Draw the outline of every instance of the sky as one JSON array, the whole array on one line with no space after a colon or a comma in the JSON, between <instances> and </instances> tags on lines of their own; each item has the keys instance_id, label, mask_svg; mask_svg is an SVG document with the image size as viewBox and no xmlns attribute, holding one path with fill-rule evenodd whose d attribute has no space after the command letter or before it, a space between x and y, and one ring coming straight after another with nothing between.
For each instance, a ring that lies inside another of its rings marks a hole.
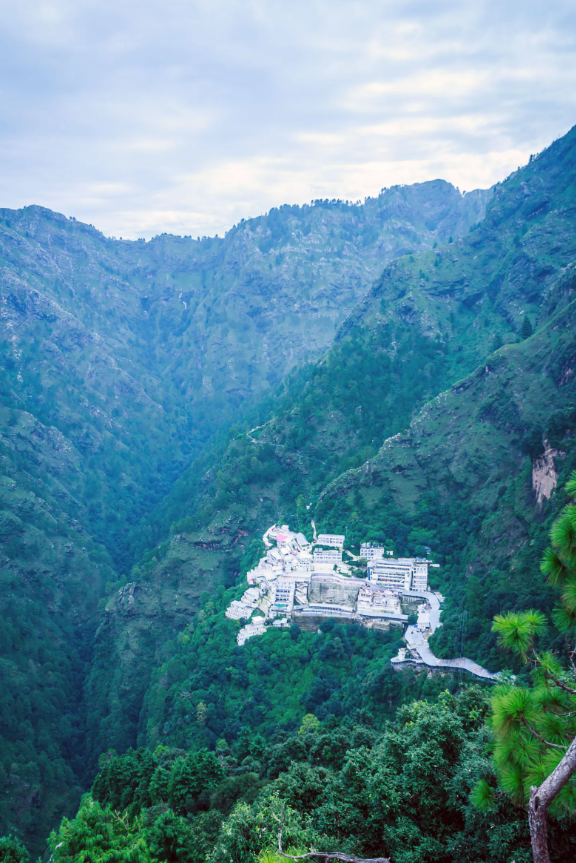
<instances>
[{"instance_id":1,"label":"sky","mask_svg":"<svg viewBox=\"0 0 576 863\"><path fill-rule=\"evenodd\" d=\"M285 203L304 203L317 198L364 199L391 185L443 178L466 191L495 184L576 124L576 3L572 0L485 0L161 0L2 0L0 10L0 207L16 208L37 203L94 225L110 237L139 238L166 232L196 236L222 234L234 224Z\"/></svg>"}]
</instances>

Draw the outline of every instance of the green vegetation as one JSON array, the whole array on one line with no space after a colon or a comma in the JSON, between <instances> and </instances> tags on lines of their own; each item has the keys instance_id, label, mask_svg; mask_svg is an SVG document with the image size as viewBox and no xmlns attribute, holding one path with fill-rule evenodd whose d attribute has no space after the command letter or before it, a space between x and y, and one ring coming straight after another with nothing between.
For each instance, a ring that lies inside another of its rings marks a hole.
<instances>
[{"instance_id":1,"label":"green vegetation","mask_svg":"<svg viewBox=\"0 0 576 863\"><path fill-rule=\"evenodd\" d=\"M564 651L558 653L544 649L541 643L547 629L546 615L534 610L496 616L493 627L503 647L514 652L531 668L531 686L499 685L492 698L492 724L496 739L494 758L503 788L517 804L528 804L534 863L548 863L547 812L565 816L575 813L576 771L576 675L574 666L576 613L576 471L565 487L572 501L554 522L551 532L552 545L544 554L542 568L550 583L561 591L560 600L553 612L555 626L566 638ZM477 805L487 812L494 803L494 790L484 779L475 790Z\"/></svg>"},{"instance_id":2,"label":"green vegetation","mask_svg":"<svg viewBox=\"0 0 576 863\"><path fill-rule=\"evenodd\" d=\"M296 624L287 631L273 628L263 636L249 640L242 648L237 647L235 637L240 625L224 617L223 612L238 590L231 590L205 605L193 621L182 631L169 651L170 659L156 671L150 687L145 741L153 748L161 741L175 747L213 747L221 737L234 741L245 726L268 737L282 730L291 733L298 728L305 714L312 714L322 721L330 716L342 717L358 709L368 710L376 717L389 717L406 692L433 695L437 690L436 684L420 676L416 685L411 674L404 680L393 672L389 661L401 645L401 630L395 627L386 633L324 619L320 631L302 631Z\"/></svg>"},{"instance_id":3,"label":"green vegetation","mask_svg":"<svg viewBox=\"0 0 576 863\"><path fill-rule=\"evenodd\" d=\"M165 524L160 513L142 522L162 501L192 459L204 472L226 446L230 424L257 425L269 418L279 400L299 388L306 364L328 347L338 326L386 263L404 252L400 241L409 227L411 248L420 251L451 232L462 233L483 214L489 192L466 202L450 184L438 182L389 190L361 205L319 201L308 207L286 207L237 226L224 239L159 237L148 243L110 240L89 226L39 207L0 211L0 253L3 313L0 337L0 569L1 573L0 754L0 832L19 831L34 853L41 850L48 827L75 809L80 790L90 778L101 744L129 745L138 716L122 717L122 699L116 701L118 717L97 726L107 704L96 674L87 682L87 671L99 668L100 652L94 655L94 636L109 597L126 588L126 607L133 598L126 581L137 580L167 555L170 523L183 517L182 511ZM181 593L179 629L199 609L199 594L220 580L206 566L201 590ZM235 583L242 554L227 556L225 582Z\"/></svg>"},{"instance_id":4,"label":"green vegetation","mask_svg":"<svg viewBox=\"0 0 576 863\"><path fill-rule=\"evenodd\" d=\"M76 819L64 822L49 840L54 861L104 859L161 861L255 863L275 859L280 822L284 817L283 848L338 850L367 857L389 856L400 863L430 863L434 860L475 863L480 860L528 862L530 842L524 815L501 794L486 746L490 739L484 721L488 706L484 691L470 686L455 696L443 691L433 702L417 701L400 709L394 719L379 730L368 713L359 709L340 720L333 716L321 723L305 720L296 734L280 732L265 738L246 727L232 748L221 738L212 754L203 748L188 751L160 746L153 753L148 750L130 751L122 756L104 755L91 794L85 796ZM477 774L487 777L497 788L495 808L488 814L480 812L471 804L471 791ZM574 834L565 824L551 822L551 846L555 861L568 860L575 851Z\"/></svg>"},{"instance_id":5,"label":"green vegetation","mask_svg":"<svg viewBox=\"0 0 576 863\"><path fill-rule=\"evenodd\" d=\"M470 234L448 246L393 262L342 328L333 347L279 403L273 419L247 436L238 428L229 444L185 473L149 520L170 529L170 540L147 555L132 576L137 585L130 614L121 601L112 600L105 626L99 631L97 659L91 670L90 716L94 718L93 752L99 752L109 741L119 749L163 741L164 729L152 713L158 706L160 669L169 667L177 639L201 604L201 593L244 583L244 558L271 522L287 523L309 535L312 515L318 528L346 533L349 546L376 539L399 554L421 554L428 546L442 567L433 573L433 585L447 596L442 627L434 637L433 650L442 657L466 654L494 671L511 661L500 653L490 626L495 612L536 607L549 613L554 600L537 567L551 521L562 504L562 487L574 461L574 348L573 267L567 266L576 256L576 243L570 217L570 180L576 168L574 132L499 187L486 219ZM553 461L559 478L552 498L535 499L531 461L543 454L545 437L565 455ZM528 190L546 190L551 204L527 220L524 203ZM534 333L522 341L518 335L527 312L538 324ZM497 335L503 346L491 353ZM525 257L518 258L518 235Z\"/></svg>"},{"instance_id":6,"label":"green vegetation","mask_svg":"<svg viewBox=\"0 0 576 863\"><path fill-rule=\"evenodd\" d=\"M0 860L4 863L28 863L29 857L27 850L18 840L11 836L0 837Z\"/></svg>"},{"instance_id":7,"label":"green vegetation","mask_svg":"<svg viewBox=\"0 0 576 863\"><path fill-rule=\"evenodd\" d=\"M576 466L575 205L576 130L496 187L493 193L464 196L442 182L390 189L361 206L326 200L305 208L285 207L235 227L223 241L162 236L148 243L123 243L40 208L0 212L0 253L7 326L2 334L0 400L1 679L0 702L0 832L24 838L32 853L42 852L47 829L73 813L104 752L100 776L74 820L64 821L52 844L53 859L251 860L272 854L280 811L287 805L285 847L336 847L362 854L391 853L394 860L527 860L529 845L523 813L511 808L484 748L493 740L484 724L485 698L476 688L442 696L447 680L392 672L388 658L397 651L400 631L379 632L327 622L317 631L274 631L236 647L237 624L224 617L225 606L245 588L245 574L262 553L261 535L274 522L345 533L350 550L364 540L381 542L398 555L431 553L440 566L432 585L446 595L443 623L431 645L441 657L465 653L493 670L511 663L520 691L530 680L520 656L505 657L490 627L494 614L536 612L548 621L538 649L559 652L563 636L552 627L555 588L537 570L549 529L566 501L566 482ZM468 795L480 774L496 792L496 810L481 814ZM570 831L558 822L549 833L557 860L570 859Z\"/></svg>"},{"instance_id":8,"label":"green vegetation","mask_svg":"<svg viewBox=\"0 0 576 863\"><path fill-rule=\"evenodd\" d=\"M535 608L551 616L553 593L543 580L538 566L552 521L565 500L563 488L572 470L576 467L574 391L570 386L559 388L555 380L557 358L572 348L575 322L570 307L526 343L510 346L502 359L492 363L488 374L483 367L459 388L436 399L405 433L385 446L369 464L369 470L354 471L338 479L325 493L317 509L316 524L330 524L334 530L357 525L371 538L395 537L395 548L401 552L420 553L424 545L431 547L441 569L432 575L434 585L447 595L442 627L433 638L433 651L444 657L460 655L465 645L466 654L495 671L509 660L498 651L490 623L497 612ZM563 455L555 463L558 482L553 498L535 501L531 460L525 449L525 440L533 434L541 442L533 457L538 458L544 450L543 440L553 441ZM562 638L550 631L548 647L554 647Z\"/></svg>"}]
</instances>

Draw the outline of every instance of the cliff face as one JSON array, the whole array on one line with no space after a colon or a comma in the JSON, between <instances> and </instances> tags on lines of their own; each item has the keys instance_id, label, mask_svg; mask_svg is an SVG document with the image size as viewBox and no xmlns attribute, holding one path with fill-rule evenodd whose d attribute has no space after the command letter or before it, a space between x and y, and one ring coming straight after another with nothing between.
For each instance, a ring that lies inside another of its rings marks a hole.
<instances>
[{"instance_id":1,"label":"cliff face","mask_svg":"<svg viewBox=\"0 0 576 863\"><path fill-rule=\"evenodd\" d=\"M153 516L173 537L141 563L129 614L114 600L98 634L99 659L91 683L101 716L122 732L122 739L159 740L171 707L150 709L149 670L170 659L172 637L218 586L233 584L254 551L254 540L275 520L307 531L313 512L318 526L345 533L352 542L381 539L401 553L420 553L429 545L442 563L437 586L448 594L446 623L437 638L436 651L445 656L461 648L461 614L468 613L468 654L494 668L502 661L495 651L490 630L491 616L506 607L549 607L552 600L538 573L538 560L546 539L546 522L562 503L562 481L573 462L574 411L574 277L571 263L576 260L576 134L574 130L498 187L484 221L465 237L417 256L409 254L390 264L340 329L332 349L311 370L299 392L290 392L271 422L248 436L239 436L207 465L200 462L181 478ZM559 483L550 502L536 500L531 484L532 462L543 454L546 440L563 455L555 463ZM105 667L114 667L114 682L104 699ZM526 318L536 334L522 340ZM102 745L95 726L94 746Z\"/></svg>"}]
</instances>

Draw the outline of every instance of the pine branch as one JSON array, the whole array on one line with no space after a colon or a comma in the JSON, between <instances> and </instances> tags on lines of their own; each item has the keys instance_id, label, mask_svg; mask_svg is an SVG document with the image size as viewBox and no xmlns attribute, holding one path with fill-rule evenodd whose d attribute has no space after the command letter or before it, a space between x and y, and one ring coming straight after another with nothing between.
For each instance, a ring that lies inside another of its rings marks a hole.
<instances>
[{"instance_id":1,"label":"pine branch","mask_svg":"<svg viewBox=\"0 0 576 863\"><path fill-rule=\"evenodd\" d=\"M558 678L550 668L533 649L533 655L534 657L531 661L536 665L540 666L544 672L545 675L549 675L555 684L568 693L576 696L576 689L570 687ZM576 653L576 648L569 658L576 677L576 667L571 659Z\"/></svg>"},{"instance_id":2,"label":"pine branch","mask_svg":"<svg viewBox=\"0 0 576 863\"><path fill-rule=\"evenodd\" d=\"M565 747L561 745L552 743L544 739L528 722L525 718L522 718L521 721L524 726L541 742L547 746L560 749L565 751Z\"/></svg>"}]
</instances>

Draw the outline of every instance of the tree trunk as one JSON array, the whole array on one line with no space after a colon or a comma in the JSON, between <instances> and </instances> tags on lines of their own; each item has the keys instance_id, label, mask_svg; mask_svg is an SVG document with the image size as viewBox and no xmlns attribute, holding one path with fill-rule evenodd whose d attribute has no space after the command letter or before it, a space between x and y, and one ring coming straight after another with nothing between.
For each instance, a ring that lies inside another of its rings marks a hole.
<instances>
[{"instance_id":1,"label":"tree trunk","mask_svg":"<svg viewBox=\"0 0 576 863\"><path fill-rule=\"evenodd\" d=\"M547 832L547 815L550 804L576 771L576 736L571 743L562 759L555 769L544 781L539 787L531 787L528 809L530 832L534 863L550 863Z\"/></svg>"},{"instance_id":2,"label":"tree trunk","mask_svg":"<svg viewBox=\"0 0 576 863\"><path fill-rule=\"evenodd\" d=\"M547 807L542 802L538 794L539 788L533 785L530 790L530 798L528 806L528 812L531 841L534 863L550 863L550 859L548 847L547 828Z\"/></svg>"}]
</instances>

